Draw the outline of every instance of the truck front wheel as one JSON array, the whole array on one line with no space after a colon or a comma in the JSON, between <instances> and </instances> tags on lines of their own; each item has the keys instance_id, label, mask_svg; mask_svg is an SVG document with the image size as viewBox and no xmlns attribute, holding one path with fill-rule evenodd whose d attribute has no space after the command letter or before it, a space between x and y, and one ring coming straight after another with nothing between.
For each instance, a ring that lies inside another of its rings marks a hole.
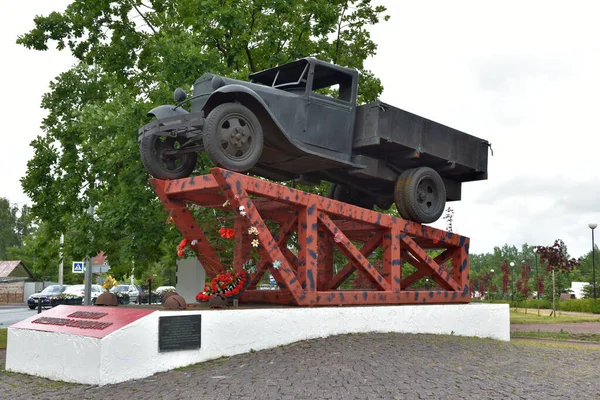
<instances>
[{"instance_id":1,"label":"truck front wheel","mask_svg":"<svg viewBox=\"0 0 600 400\"><path fill-rule=\"evenodd\" d=\"M142 137L140 144L140 151L143 165L146 169L154 178L161 179L178 179L188 177L193 171L196 165L197 159L197 153L186 153L166 155L166 152L180 149L185 140L177 137L170 137L151 135L146 135Z\"/></svg>"},{"instance_id":2,"label":"truck front wheel","mask_svg":"<svg viewBox=\"0 0 600 400\"><path fill-rule=\"evenodd\" d=\"M212 162L219 167L238 172L245 172L252 168L260 159L263 148L263 130L257 117L246 107L238 103L224 103L214 108L208 115L204 129L203 138L205 149Z\"/></svg>"},{"instance_id":3,"label":"truck front wheel","mask_svg":"<svg viewBox=\"0 0 600 400\"><path fill-rule=\"evenodd\" d=\"M431 168L427 167L420 167L402 173L398 179L395 189L395 200L397 208L403 218L411 220L418 223L432 223L438 220L444 211L446 199L446 191L444 183L439 174Z\"/></svg>"}]
</instances>

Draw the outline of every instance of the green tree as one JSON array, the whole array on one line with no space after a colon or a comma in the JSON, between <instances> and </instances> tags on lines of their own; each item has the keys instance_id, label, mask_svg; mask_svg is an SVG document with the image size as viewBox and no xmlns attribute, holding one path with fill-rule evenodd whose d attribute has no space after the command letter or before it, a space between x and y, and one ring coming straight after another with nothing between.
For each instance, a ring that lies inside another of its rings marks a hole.
<instances>
[{"instance_id":1,"label":"green tree","mask_svg":"<svg viewBox=\"0 0 600 400\"><path fill-rule=\"evenodd\" d=\"M65 232L65 252L76 260L103 250L108 254L114 277L128 274L135 259L136 276L143 277L148 267L158 260L164 265L174 269L179 233L166 225L166 212L147 182L148 176L140 161L136 130L147 121L146 112L154 106L170 102L170 95L175 87L189 87L203 73L209 71L236 78L244 78L250 73L305 56L312 56L356 69L361 73L359 95L361 102L374 100L382 91L381 82L363 67L365 59L375 54L377 46L371 39L367 27L387 18L384 6L373 6L369 0L197 0L132 1L74 0L64 12L35 17L35 28L18 38L16 42L30 49L43 51L54 45L61 50L69 51L78 60L75 66L57 77L42 101L42 107L49 112L42 125L44 133L31 142L34 152L22 181L23 188L33 201L31 212L51 231L49 237L56 238ZM211 164L204 155L199 161L195 173L206 173ZM38 243L51 249L43 254L56 254L56 239ZM96 206L93 217L86 212L91 205ZM203 219L215 218L205 213Z\"/></svg>"},{"instance_id":2,"label":"green tree","mask_svg":"<svg viewBox=\"0 0 600 400\"><path fill-rule=\"evenodd\" d=\"M542 262L547 265L547 269L551 274L552 291L550 292L552 301L553 315L556 316L556 298L560 299L560 294L567 289L570 285L567 274L579 265L579 261L573 258L569 258L567 247L562 240L557 239L552 246L537 246L536 249Z\"/></svg>"},{"instance_id":3,"label":"green tree","mask_svg":"<svg viewBox=\"0 0 600 400\"><path fill-rule=\"evenodd\" d=\"M18 207L11 205L7 198L0 198L0 259L5 260L7 259L7 248L20 245L20 239L17 230L17 226L18 216L17 218Z\"/></svg>"},{"instance_id":4,"label":"green tree","mask_svg":"<svg viewBox=\"0 0 600 400\"><path fill-rule=\"evenodd\" d=\"M32 231L32 221L28 206L24 205L20 210L17 205L11 204L7 198L0 198L0 260L14 259L10 252L14 249L21 248L25 237Z\"/></svg>"}]
</instances>

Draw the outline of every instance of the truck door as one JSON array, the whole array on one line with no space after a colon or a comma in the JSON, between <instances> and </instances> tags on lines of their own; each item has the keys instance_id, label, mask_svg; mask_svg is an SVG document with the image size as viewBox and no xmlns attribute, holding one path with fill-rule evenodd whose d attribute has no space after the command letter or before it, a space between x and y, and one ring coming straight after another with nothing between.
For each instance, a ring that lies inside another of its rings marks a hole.
<instances>
[{"instance_id":1,"label":"truck door","mask_svg":"<svg viewBox=\"0 0 600 400\"><path fill-rule=\"evenodd\" d=\"M344 70L339 70L329 65L323 65L316 63L311 66L308 83L310 89L308 101L304 137L305 143L349 155L351 155L356 104L356 88L358 75L349 73Z\"/></svg>"}]
</instances>

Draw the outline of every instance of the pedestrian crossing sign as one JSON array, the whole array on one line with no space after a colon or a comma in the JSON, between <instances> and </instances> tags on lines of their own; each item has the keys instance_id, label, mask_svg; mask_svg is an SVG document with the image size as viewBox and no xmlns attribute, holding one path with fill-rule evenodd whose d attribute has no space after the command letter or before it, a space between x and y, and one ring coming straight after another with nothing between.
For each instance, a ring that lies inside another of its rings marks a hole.
<instances>
[{"instance_id":1,"label":"pedestrian crossing sign","mask_svg":"<svg viewBox=\"0 0 600 400\"><path fill-rule=\"evenodd\" d=\"M75 261L77 262L73 262L72 271L74 273L82 273L84 272L83 263L84 265L83 261Z\"/></svg>"}]
</instances>

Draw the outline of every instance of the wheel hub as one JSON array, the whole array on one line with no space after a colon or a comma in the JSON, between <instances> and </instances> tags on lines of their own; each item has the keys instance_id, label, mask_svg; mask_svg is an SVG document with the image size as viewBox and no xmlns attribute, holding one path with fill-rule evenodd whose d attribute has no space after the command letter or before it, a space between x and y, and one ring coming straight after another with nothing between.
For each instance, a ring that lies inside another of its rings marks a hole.
<instances>
[{"instance_id":1,"label":"wheel hub","mask_svg":"<svg viewBox=\"0 0 600 400\"><path fill-rule=\"evenodd\" d=\"M436 200L437 193L436 192L435 185L427 180L423 180L425 181L420 182L417 189L417 201L419 205L422 209L428 210L435 204Z\"/></svg>"},{"instance_id":2,"label":"wheel hub","mask_svg":"<svg viewBox=\"0 0 600 400\"><path fill-rule=\"evenodd\" d=\"M231 128L231 132L229 141L234 147L238 148L242 148L246 142L246 132L245 132L243 127L238 126L232 129Z\"/></svg>"}]
</instances>

